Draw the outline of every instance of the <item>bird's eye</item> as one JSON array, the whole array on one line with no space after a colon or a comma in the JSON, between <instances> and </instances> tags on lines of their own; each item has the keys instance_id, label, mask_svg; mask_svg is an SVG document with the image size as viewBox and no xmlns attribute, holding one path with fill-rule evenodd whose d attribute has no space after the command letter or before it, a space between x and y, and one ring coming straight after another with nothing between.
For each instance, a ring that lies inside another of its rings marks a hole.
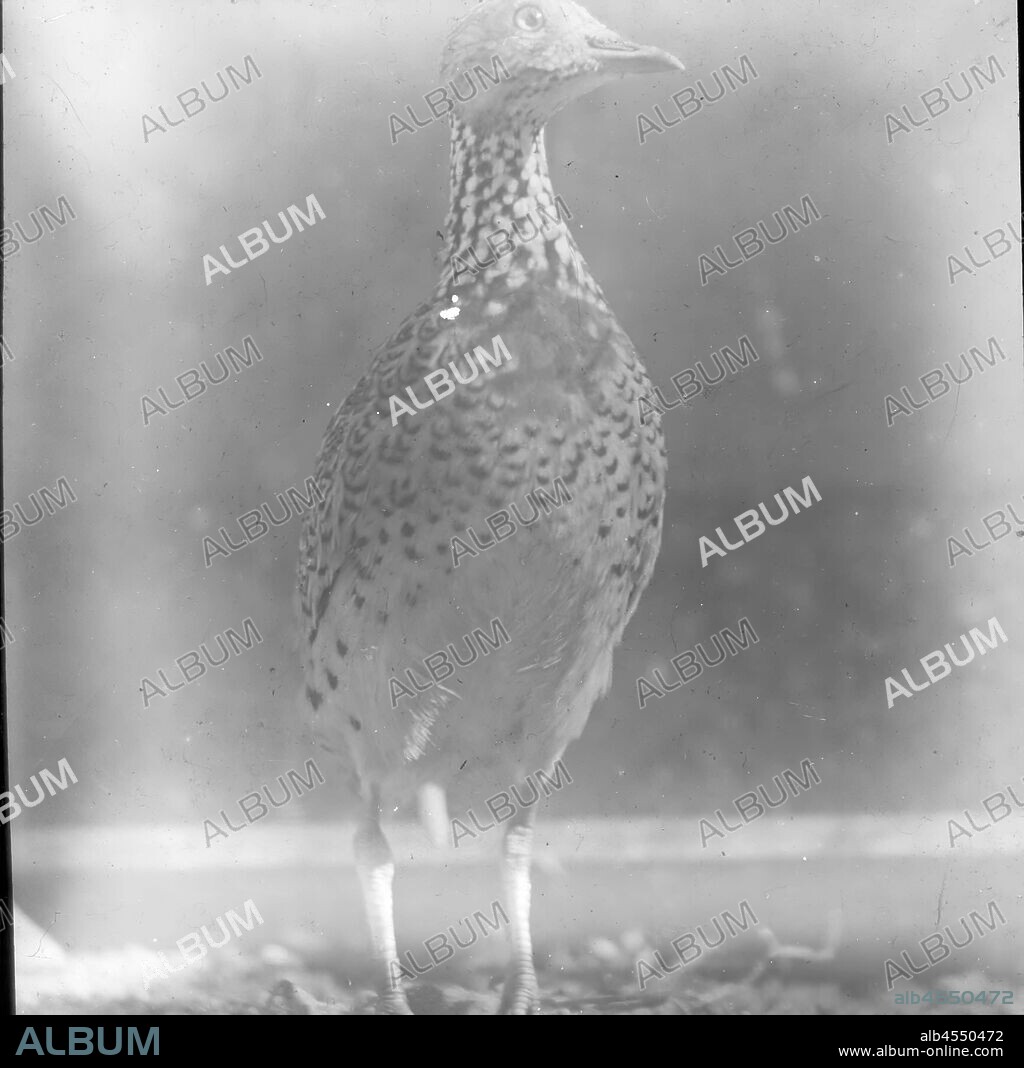
<instances>
[{"instance_id":1,"label":"bird's eye","mask_svg":"<svg viewBox=\"0 0 1024 1068\"><path fill-rule=\"evenodd\" d=\"M519 29L530 32L539 30L545 23L545 15L536 5L528 4L519 8L514 15L514 23Z\"/></svg>"}]
</instances>

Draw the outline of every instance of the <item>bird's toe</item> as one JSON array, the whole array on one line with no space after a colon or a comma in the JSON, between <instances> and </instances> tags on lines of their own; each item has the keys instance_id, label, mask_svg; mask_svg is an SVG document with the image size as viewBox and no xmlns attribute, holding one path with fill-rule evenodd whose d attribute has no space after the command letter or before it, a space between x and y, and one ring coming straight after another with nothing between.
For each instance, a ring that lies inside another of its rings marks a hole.
<instances>
[{"instance_id":1,"label":"bird's toe","mask_svg":"<svg viewBox=\"0 0 1024 1068\"><path fill-rule=\"evenodd\" d=\"M380 996L376 1005L375 1015L414 1015L404 993L387 993Z\"/></svg>"},{"instance_id":2,"label":"bird's toe","mask_svg":"<svg viewBox=\"0 0 1024 1068\"><path fill-rule=\"evenodd\" d=\"M541 1015L541 1008L538 988L535 978L512 977L506 982L497 1015Z\"/></svg>"}]
</instances>

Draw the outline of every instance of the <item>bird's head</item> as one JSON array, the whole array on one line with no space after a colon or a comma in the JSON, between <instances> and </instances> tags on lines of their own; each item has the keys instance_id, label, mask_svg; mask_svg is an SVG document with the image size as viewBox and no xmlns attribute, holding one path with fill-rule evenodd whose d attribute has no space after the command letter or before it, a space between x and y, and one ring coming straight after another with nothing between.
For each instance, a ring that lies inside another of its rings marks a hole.
<instances>
[{"instance_id":1,"label":"bird's head","mask_svg":"<svg viewBox=\"0 0 1024 1068\"><path fill-rule=\"evenodd\" d=\"M684 65L671 54L657 47L637 45L621 37L572 0L487 0L457 24L446 45L440 70L443 83L453 82L460 100L449 90L458 117L478 127L518 120L543 123L567 103L626 75L682 71Z\"/></svg>"}]
</instances>

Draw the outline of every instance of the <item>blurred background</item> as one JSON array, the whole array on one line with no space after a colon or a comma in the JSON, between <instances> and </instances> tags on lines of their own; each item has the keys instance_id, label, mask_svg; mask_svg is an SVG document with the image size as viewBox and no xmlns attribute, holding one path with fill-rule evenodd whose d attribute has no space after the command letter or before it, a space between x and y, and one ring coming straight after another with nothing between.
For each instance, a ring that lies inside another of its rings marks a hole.
<instances>
[{"instance_id":1,"label":"blurred background","mask_svg":"<svg viewBox=\"0 0 1024 1068\"><path fill-rule=\"evenodd\" d=\"M625 81L574 104L547 128L550 168L581 249L657 385L672 398L671 376L747 334L761 360L663 419L670 465L665 537L655 576L616 654L613 688L565 759L574 783L551 798L547 819L677 820L693 844L696 820L809 758L823 781L781 814L886 821L971 807L1024 775L1021 722L1022 539L1008 536L950 569L947 537L986 539L980 518L1010 502L1023 517L1020 250L1019 154L1015 7L1008 2L681 3L677 0L591 0L589 10L628 38L672 50L687 66L686 74ZM306 482L328 420L396 325L431 289L447 202L448 130L442 121L391 142L389 113L424 112L447 31L469 2L178 2L162 4L36 0L5 4L5 227L66 196L76 218L4 260L4 429L6 509L66 477L78 500L6 541L8 703L14 784L68 759L79 782L15 820L16 858L31 895L73 927L81 881L40 879L62 862L28 843L70 843L93 827L113 841L139 827L165 826L202 850L202 822L275 777L317 755L297 716L292 600L299 520L206 568L201 540L245 513ZM702 570L697 539L809 474L823 501ZM743 230L808 194L823 218L703 288L697 259ZM889 711L884 684L996 615L1010 642ZM207 287L201 259L313 193L327 218ZM747 616L761 642L640 711L636 677L674 679L669 658ZM920 399L920 376L995 336L1008 358L932 404L887 426L885 400L906 386ZM141 679L178 678L174 660L251 616L264 641L171 696L142 703ZM142 396L180 398L174 379L250 335L264 359L174 412L142 421ZM637 114L677 116L671 95L746 55L759 77L640 145ZM886 138L886 114L923 116L921 95L995 56L1006 75L923 125ZM144 137L142 116L183 118L175 98L249 56L262 74L178 126ZM342 781L316 756L328 782L272 817L278 828L345 818L352 812ZM1002 227L1013 252L950 285L948 255L989 259L980 237ZM88 944L110 938L79 916L78 936ZM695 921L738 902L721 893ZM987 877L973 870L963 894L978 894ZM244 835L272 834L270 818Z\"/></svg>"}]
</instances>

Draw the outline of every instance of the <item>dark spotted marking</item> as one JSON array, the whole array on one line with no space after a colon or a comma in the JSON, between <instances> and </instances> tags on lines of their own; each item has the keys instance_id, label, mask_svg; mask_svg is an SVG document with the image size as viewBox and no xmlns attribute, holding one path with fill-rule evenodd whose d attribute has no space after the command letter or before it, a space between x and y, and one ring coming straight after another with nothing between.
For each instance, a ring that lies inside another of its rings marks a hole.
<instances>
[{"instance_id":1,"label":"dark spotted marking","mask_svg":"<svg viewBox=\"0 0 1024 1068\"><path fill-rule=\"evenodd\" d=\"M333 582L332 585L324 589L318 598L316 610L316 616L317 622L324 614L328 604L333 586Z\"/></svg>"},{"instance_id":2,"label":"dark spotted marking","mask_svg":"<svg viewBox=\"0 0 1024 1068\"><path fill-rule=\"evenodd\" d=\"M329 685L332 690L337 689L338 685L338 677L328 670L326 672L326 677Z\"/></svg>"},{"instance_id":3,"label":"dark spotted marking","mask_svg":"<svg viewBox=\"0 0 1024 1068\"><path fill-rule=\"evenodd\" d=\"M598 534L599 538L606 538L610 533L613 527L609 524L601 524L598 528Z\"/></svg>"},{"instance_id":4,"label":"dark spotted marking","mask_svg":"<svg viewBox=\"0 0 1024 1068\"><path fill-rule=\"evenodd\" d=\"M403 537L411 537L415 532L415 527L407 521L402 524L401 533Z\"/></svg>"},{"instance_id":5,"label":"dark spotted marking","mask_svg":"<svg viewBox=\"0 0 1024 1068\"><path fill-rule=\"evenodd\" d=\"M321 694L312 687L308 686L306 688L306 695L315 712L318 709L323 699Z\"/></svg>"},{"instance_id":6,"label":"dark spotted marking","mask_svg":"<svg viewBox=\"0 0 1024 1068\"><path fill-rule=\"evenodd\" d=\"M354 731L360 731L362 726L360 721L354 716L349 716L349 721Z\"/></svg>"}]
</instances>

